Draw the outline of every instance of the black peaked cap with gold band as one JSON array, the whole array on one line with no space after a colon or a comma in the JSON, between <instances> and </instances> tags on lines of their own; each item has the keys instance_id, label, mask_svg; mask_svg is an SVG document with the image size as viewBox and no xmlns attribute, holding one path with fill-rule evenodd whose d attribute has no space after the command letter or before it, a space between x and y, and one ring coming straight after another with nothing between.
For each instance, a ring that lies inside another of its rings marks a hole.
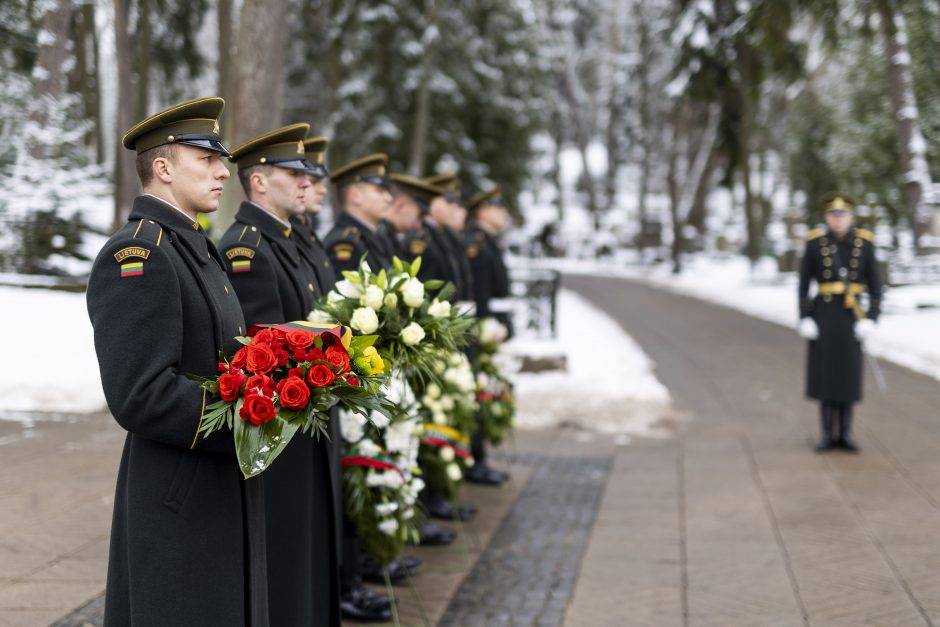
<instances>
[{"instance_id":1,"label":"black peaked cap with gold band","mask_svg":"<svg viewBox=\"0 0 940 627\"><path fill-rule=\"evenodd\" d=\"M443 194L450 202L460 203L461 186L457 171L451 171L432 176L422 179L427 183L439 187L443 190Z\"/></svg>"},{"instance_id":2,"label":"black peaked cap with gold band","mask_svg":"<svg viewBox=\"0 0 940 627\"><path fill-rule=\"evenodd\" d=\"M309 125L305 123L299 123L280 128L245 143L233 150L230 159L237 164L239 170L258 165L268 165L286 169L299 170L308 170L312 165L306 158L304 140L309 130Z\"/></svg>"},{"instance_id":3,"label":"black peaked cap with gold band","mask_svg":"<svg viewBox=\"0 0 940 627\"><path fill-rule=\"evenodd\" d=\"M329 139L325 137L319 136L317 137L309 137L304 140L304 145L307 159L311 164L311 168L307 170L309 175L321 178L328 178L329 174L325 164L326 149L329 143Z\"/></svg>"},{"instance_id":4,"label":"black peaked cap with gold band","mask_svg":"<svg viewBox=\"0 0 940 627\"><path fill-rule=\"evenodd\" d=\"M500 187L494 186L493 188L479 192L469 199L466 206L469 211L475 211L485 206L503 206Z\"/></svg>"},{"instance_id":5,"label":"black peaked cap with gold band","mask_svg":"<svg viewBox=\"0 0 940 627\"><path fill-rule=\"evenodd\" d=\"M823 195L821 199L824 211L837 210L852 210L857 203L855 197L846 192L836 191L832 191Z\"/></svg>"},{"instance_id":6,"label":"black peaked cap with gold band","mask_svg":"<svg viewBox=\"0 0 940 627\"><path fill-rule=\"evenodd\" d=\"M444 190L440 187L430 184L425 180L410 176L397 174L391 174L389 179L393 186L399 189L416 200L424 213L428 210L429 203L435 198L444 195Z\"/></svg>"},{"instance_id":7,"label":"black peaked cap with gold band","mask_svg":"<svg viewBox=\"0 0 940 627\"><path fill-rule=\"evenodd\" d=\"M333 170L330 179L332 183L338 187L342 187L357 182L367 182L385 187L389 186L386 176L386 168L389 158L383 153L376 153L351 162Z\"/></svg>"},{"instance_id":8,"label":"black peaked cap with gold band","mask_svg":"<svg viewBox=\"0 0 940 627\"><path fill-rule=\"evenodd\" d=\"M139 154L162 145L173 144L181 144L221 153L228 156L230 152L222 145L218 119L224 107L224 100L219 97L208 97L182 103L158 113L136 124L123 135L122 142L124 147L135 151Z\"/></svg>"}]
</instances>

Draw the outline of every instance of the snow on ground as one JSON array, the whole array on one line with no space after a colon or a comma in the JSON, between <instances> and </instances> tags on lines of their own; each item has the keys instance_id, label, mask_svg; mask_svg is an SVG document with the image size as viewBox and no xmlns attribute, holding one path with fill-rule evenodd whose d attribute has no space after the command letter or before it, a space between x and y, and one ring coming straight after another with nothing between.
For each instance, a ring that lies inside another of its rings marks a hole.
<instances>
[{"instance_id":1,"label":"snow on ground","mask_svg":"<svg viewBox=\"0 0 940 627\"><path fill-rule=\"evenodd\" d=\"M619 435L618 442L623 443L631 436L661 436L669 434L658 422L673 417L668 392L655 376L653 362L616 322L580 296L569 290L561 289L558 298L558 336L556 340L517 338L509 342L509 350L516 355L566 355L567 371L550 371L538 373L520 373L516 379L517 412L516 425L521 428L538 428L556 426L571 426L587 430Z\"/></svg>"},{"instance_id":2,"label":"snow on ground","mask_svg":"<svg viewBox=\"0 0 940 627\"><path fill-rule=\"evenodd\" d=\"M3 358L0 362L0 419L31 422L31 416L15 413L32 411L73 413L99 411L106 409L93 342L92 329L86 309L84 294L49 290L0 287L0 300L5 304L0 309L0 328L5 330Z\"/></svg>"},{"instance_id":3,"label":"snow on ground","mask_svg":"<svg viewBox=\"0 0 940 627\"><path fill-rule=\"evenodd\" d=\"M798 320L797 293L797 276L792 273L779 274L772 259L752 270L746 258L735 255L700 255L688 256L681 274L673 276L668 265L642 266L619 259L614 263L598 261L552 260L551 266L563 272L625 277L642 280L659 287L733 308L748 314L795 329ZM887 289L878 325L865 346L869 353L931 376L940 380L940 284L920 284ZM794 341L799 341L794 330Z\"/></svg>"}]
</instances>

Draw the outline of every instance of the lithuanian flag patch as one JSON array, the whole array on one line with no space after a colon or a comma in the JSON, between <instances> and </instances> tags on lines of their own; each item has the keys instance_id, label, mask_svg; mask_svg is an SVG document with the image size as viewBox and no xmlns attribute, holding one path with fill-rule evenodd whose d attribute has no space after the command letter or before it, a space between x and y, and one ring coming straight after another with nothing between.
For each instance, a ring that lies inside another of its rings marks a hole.
<instances>
[{"instance_id":1,"label":"lithuanian flag patch","mask_svg":"<svg viewBox=\"0 0 940 627\"><path fill-rule=\"evenodd\" d=\"M120 268L121 272L121 278L140 276L144 274L143 262L130 262L121 264Z\"/></svg>"},{"instance_id":2,"label":"lithuanian flag patch","mask_svg":"<svg viewBox=\"0 0 940 627\"><path fill-rule=\"evenodd\" d=\"M333 251L336 259L340 261L346 261L351 258L355 247L351 244L345 243L341 243L333 246Z\"/></svg>"},{"instance_id":3,"label":"lithuanian flag patch","mask_svg":"<svg viewBox=\"0 0 940 627\"><path fill-rule=\"evenodd\" d=\"M251 259L240 259L238 260L234 260L231 262L232 268L233 273L251 272Z\"/></svg>"}]
</instances>

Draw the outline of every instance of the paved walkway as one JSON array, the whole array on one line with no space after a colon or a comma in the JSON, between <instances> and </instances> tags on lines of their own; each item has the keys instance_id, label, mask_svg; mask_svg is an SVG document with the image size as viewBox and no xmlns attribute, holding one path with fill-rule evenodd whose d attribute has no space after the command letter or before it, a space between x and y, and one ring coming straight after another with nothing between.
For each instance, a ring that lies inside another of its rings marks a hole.
<instances>
[{"instance_id":1,"label":"paved walkway","mask_svg":"<svg viewBox=\"0 0 940 627\"><path fill-rule=\"evenodd\" d=\"M521 433L498 457L510 463L515 481L499 490L469 487L465 496L482 506L480 518L462 529L462 540L449 549L421 550L426 565L411 586L398 587L402 624L489 625L494 624L616 626L916 626L940 624L940 383L885 363L889 395L871 387L857 419L863 455L815 455L816 407L801 398L804 347L792 331L719 307L616 279L566 277L565 283L606 309L647 350L685 419L675 437L616 446L610 437L564 429ZM16 423L0 422L0 625L51 625L71 613L69 625L98 624L99 605L74 613L103 589L114 475L124 435L107 416L65 417L25 430Z\"/></svg>"},{"instance_id":2,"label":"paved walkway","mask_svg":"<svg viewBox=\"0 0 940 627\"><path fill-rule=\"evenodd\" d=\"M657 375L690 418L679 438L635 444L617 451L566 623L572 625L721 625L917 626L940 624L940 383L892 365L883 365L890 393L881 395L868 381L868 397L858 412L858 436L864 454L816 456L810 450L817 431L816 406L802 399L803 344L794 332L727 309L620 280L566 277L565 284L594 301L619 321L657 363Z\"/></svg>"}]
</instances>

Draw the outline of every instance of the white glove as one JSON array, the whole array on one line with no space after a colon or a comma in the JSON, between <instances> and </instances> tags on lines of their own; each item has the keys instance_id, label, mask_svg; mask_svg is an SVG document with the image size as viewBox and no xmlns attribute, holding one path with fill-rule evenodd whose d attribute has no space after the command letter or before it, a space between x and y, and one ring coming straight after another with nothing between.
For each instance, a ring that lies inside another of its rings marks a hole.
<instances>
[{"instance_id":1,"label":"white glove","mask_svg":"<svg viewBox=\"0 0 940 627\"><path fill-rule=\"evenodd\" d=\"M855 337L858 341L862 342L871 334L875 327L875 322L872 320L867 318L863 318L856 321L853 328Z\"/></svg>"},{"instance_id":2,"label":"white glove","mask_svg":"<svg viewBox=\"0 0 940 627\"><path fill-rule=\"evenodd\" d=\"M819 336L819 332L818 325L812 317L805 317L800 320L798 327L798 332L801 337L808 340L816 340Z\"/></svg>"}]
</instances>

